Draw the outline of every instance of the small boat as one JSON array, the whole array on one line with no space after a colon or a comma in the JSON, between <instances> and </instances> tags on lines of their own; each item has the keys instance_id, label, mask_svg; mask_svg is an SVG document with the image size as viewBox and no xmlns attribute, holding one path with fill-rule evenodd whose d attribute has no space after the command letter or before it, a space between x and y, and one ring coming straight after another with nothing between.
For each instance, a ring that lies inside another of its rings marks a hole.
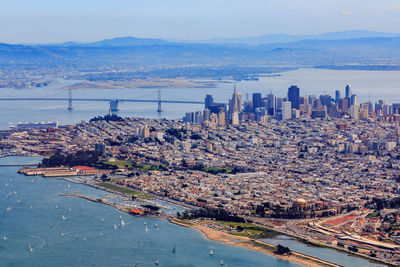
<instances>
[{"instance_id":1,"label":"small boat","mask_svg":"<svg viewBox=\"0 0 400 267\"><path fill-rule=\"evenodd\" d=\"M31 204L30 209L32 209L32 205Z\"/></svg>"},{"instance_id":2,"label":"small boat","mask_svg":"<svg viewBox=\"0 0 400 267\"><path fill-rule=\"evenodd\" d=\"M222 259L220 262L220 265L224 265L224 263Z\"/></svg>"},{"instance_id":3,"label":"small boat","mask_svg":"<svg viewBox=\"0 0 400 267\"><path fill-rule=\"evenodd\" d=\"M103 235L101 231L99 234L102 238Z\"/></svg>"},{"instance_id":4,"label":"small boat","mask_svg":"<svg viewBox=\"0 0 400 267\"><path fill-rule=\"evenodd\" d=\"M5 187L8 187L8 185L9 184L5 183Z\"/></svg>"},{"instance_id":5,"label":"small boat","mask_svg":"<svg viewBox=\"0 0 400 267\"><path fill-rule=\"evenodd\" d=\"M104 218L101 218L101 221L104 222Z\"/></svg>"},{"instance_id":6,"label":"small boat","mask_svg":"<svg viewBox=\"0 0 400 267\"><path fill-rule=\"evenodd\" d=\"M214 253L212 248L209 253L210 256L213 256Z\"/></svg>"},{"instance_id":7,"label":"small boat","mask_svg":"<svg viewBox=\"0 0 400 267\"><path fill-rule=\"evenodd\" d=\"M17 203L21 203L21 200L19 199L18 198Z\"/></svg>"},{"instance_id":8,"label":"small boat","mask_svg":"<svg viewBox=\"0 0 400 267\"><path fill-rule=\"evenodd\" d=\"M172 250L173 253L176 253L176 247L175 244Z\"/></svg>"},{"instance_id":9,"label":"small boat","mask_svg":"<svg viewBox=\"0 0 400 267\"><path fill-rule=\"evenodd\" d=\"M14 196L16 193L15 189L13 192Z\"/></svg>"},{"instance_id":10,"label":"small boat","mask_svg":"<svg viewBox=\"0 0 400 267\"><path fill-rule=\"evenodd\" d=\"M122 228L125 224L124 220L121 218L121 226Z\"/></svg>"},{"instance_id":11,"label":"small boat","mask_svg":"<svg viewBox=\"0 0 400 267\"><path fill-rule=\"evenodd\" d=\"M69 189L71 187L69 183L68 186Z\"/></svg>"},{"instance_id":12,"label":"small boat","mask_svg":"<svg viewBox=\"0 0 400 267\"><path fill-rule=\"evenodd\" d=\"M117 229L117 225L115 223L114 225L114 229L116 230Z\"/></svg>"},{"instance_id":13,"label":"small boat","mask_svg":"<svg viewBox=\"0 0 400 267\"><path fill-rule=\"evenodd\" d=\"M58 209L58 205L56 205L55 208Z\"/></svg>"},{"instance_id":14,"label":"small boat","mask_svg":"<svg viewBox=\"0 0 400 267\"><path fill-rule=\"evenodd\" d=\"M159 261L157 259L155 262L155 265L159 265Z\"/></svg>"},{"instance_id":15,"label":"small boat","mask_svg":"<svg viewBox=\"0 0 400 267\"><path fill-rule=\"evenodd\" d=\"M70 213L72 210L70 207L69 209Z\"/></svg>"},{"instance_id":16,"label":"small boat","mask_svg":"<svg viewBox=\"0 0 400 267\"><path fill-rule=\"evenodd\" d=\"M89 239L87 237L83 237L83 238L81 239L85 241Z\"/></svg>"},{"instance_id":17,"label":"small boat","mask_svg":"<svg viewBox=\"0 0 400 267\"><path fill-rule=\"evenodd\" d=\"M147 233L149 231L146 225L145 230Z\"/></svg>"},{"instance_id":18,"label":"small boat","mask_svg":"<svg viewBox=\"0 0 400 267\"><path fill-rule=\"evenodd\" d=\"M66 220L66 218L63 214L63 216L61 216L62 220Z\"/></svg>"},{"instance_id":19,"label":"small boat","mask_svg":"<svg viewBox=\"0 0 400 267\"><path fill-rule=\"evenodd\" d=\"M144 223L145 226L147 224L145 220Z\"/></svg>"},{"instance_id":20,"label":"small boat","mask_svg":"<svg viewBox=\"0 0 400 267\"><path fill-rule=\"evenodd\" d=\"M60 233L60 236L64 236L66 234L64 233Z\"/></svg>"},{"instance_id":21,"label":"small boat","mask_svg":"<svg viewBox=\"0 0 400 267\"><path fill-rule=\"evenodd\" d=\"M7 240L7 237L5 236L3 236L3 240Z\"/></svg>"},{"instance_id":22,"label":"small boat","mask_svg":"<svg viewBox=\"0 0 400 267\"><path fill-rule=\"evenodd\" d=\"M29 247L30 252L33 252L33 249L30 244Z\"/></svg>"},{"instance_id":23,"label":"small boat","mask_svg":"<svg viewBox=\"0 0 400 267\"><path fill-rule=\"evenodd\" d=\"M11 211L11 209L13 208L10 207L6 208L6 211Z\"/></svg>"}]
</instances>

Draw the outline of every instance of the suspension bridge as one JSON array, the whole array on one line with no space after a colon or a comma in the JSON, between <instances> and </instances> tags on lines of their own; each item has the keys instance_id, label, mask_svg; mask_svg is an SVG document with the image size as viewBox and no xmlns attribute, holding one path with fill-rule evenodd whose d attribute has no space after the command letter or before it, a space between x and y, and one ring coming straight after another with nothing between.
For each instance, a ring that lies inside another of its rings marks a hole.
<instances>
[{"instance_id":1,"label":"suspension bridge","mask_svg":"<svg viewBox=\"0 0 400 267\"><path fill-rule=\"evenodd\" d=\"M158 90L158 99L132 99L126 98L128 99L122 98L117 99L105 98L73 98L72 94L70 89L69 91L68 97L37 97L15 98L0 98L0 101L64 101L68 103L68 110L73 110L73 102L77 101L84 102L109 102L110 110L111 112L115 112L119 111L119 103L124 102L152 103L157 103L157 112L160 113L162 112L162 103L171 104L204 104L204 101L194 101L172 100L161 100L161 90Z\"/></svg>"}]
</instances>

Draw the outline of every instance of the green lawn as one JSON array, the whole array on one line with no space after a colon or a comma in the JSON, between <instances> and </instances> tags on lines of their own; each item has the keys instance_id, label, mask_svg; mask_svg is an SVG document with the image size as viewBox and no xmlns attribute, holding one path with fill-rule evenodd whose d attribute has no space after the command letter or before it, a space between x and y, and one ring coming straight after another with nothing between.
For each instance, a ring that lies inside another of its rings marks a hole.
<instances>
[{"instance_id":1,"label":"green lawn","mask_svg":"<svg viewBox=\"0 0 400 267\"><path fill-rule=\"evenodd\" d=\"M163 168L168 167L164 164L154 165L149 164L145 164L139 163L141 164L131 162L129 161L118 161L112 162L108 161L103 163L106 164L116 166L121 169L129 168L128 169L136 168L143 172L153 171L153 170L157 171Z\"/></svg>"},{"instance_id":2,"label":"green lawn","mask_svg":"<svg viewBox=\"0 0 400 267\"><path fill-rule=\"evenodd\" d=\"M275 231L262 227L253 224L245 223L228 222L224 221L219 221L217 222L229 227L236 229L239 226L243 228L243 231L235 233L232 233L235 235L244 236L252 238L272 238L278 235L279 235L279 233Z\"/></svg>"},{"instance_id":3,"label":"green lawn","mask_svg":"<svg viewBox=\"0 0 400 267\"><path fill-rule=\"evenodd\" d=\"M129 188L108 183L97 183L96 185L103 187L108 189L126 194L140 198L145 198L150 199L148 198L153 198L152 196L135 190Z\"/></svg>"}]
</instances>

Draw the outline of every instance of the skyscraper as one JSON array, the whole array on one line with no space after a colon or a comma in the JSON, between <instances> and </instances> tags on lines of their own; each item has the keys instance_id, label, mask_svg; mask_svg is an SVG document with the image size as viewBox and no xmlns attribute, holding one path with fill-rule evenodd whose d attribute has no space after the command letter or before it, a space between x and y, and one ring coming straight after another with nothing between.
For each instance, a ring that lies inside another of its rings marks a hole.
<instances>
[{"instance_id":1,"label":"skyscraper","mask_svg":"<svg viewBox=\"0 0 400 267\"><path fill-rule=\"evenodd\" d=\"M211 105L212 106L214 103L214 101L212 95L206 95L205 102L205 109L209 109Z\"/></svg>"},{"instance_id":2,"label":"skyscraper","mask_svg":"<svg viewBox=\"0 0 400 267\"><path fill-rule=\"evenodd\" d=\"M253 111L255 114L255 110L260 107L262 107L262 98L261 93L253 93L252 97L252 101Z\"/></svg>"},{"instance_id":3,"label":"skyscraper","mask_svg":"<svg viewBox=\"0 0 400 267\"><path fill-rule=\"evenodd\" d=\"M335 93L335 103L338 104L340 97L341 99L341 94L339 90L336 90Z\"/></svg>"},{"instance_id":4,"label":"skyscraper","mask_svg":"<svg viewBox=\"0 0 400 267\"><path fill-rule=\"evenodd\" d=\"M298 87L293 85L292 86L288 88L288 99L291 103L292 108L299 109L300 101L300 91Z\"/></svg>"},{"instance_id":5,"label":"skyscraper","mask_svg":"<svg viewBox=\"0 0 400 267\"><path fill-rule=\"evenodd\" d=\"M346 85L345 90L345 96L346 98L350 98L352 94L351 87L351 85Z\"/></svg>"},{"instance_id":6,"label":"skyscraper","mask_svg":"<svg viewBox=\"0 0 400 267\"><path fill-rule=\"evenodd\" d=\"M270 115L274 116L275 114L275 98L273 94L271 92L270 95L269 93L267 97L268 103L267 107L268 113L268 115Z\"/></svg>"},{"instance_id":7,"label":"skyscraper","mask_svg":"<svg viewBox=\"0 0 400 267\"><path fill-rule=\"evenodd\" d=\"M229 102L229 113L232 114L234 113L232 112L236 112L240 113L242 108L242 96L241 94L236 92L236 84L234 87L234 92L232 96L232 98Z\"/></svg>"},{"instance_id":8,"label":"skyscraper","mask_svg":"<svg viewBox=\"0 0 400 267\"><path fill-rule=\"evenodd\" d=\"M351 106L355 105L356 106L358 104L357 101L358 103L357 99L357 95L353 94L352 96L351 94L351 100L350 101L351 103L350 104Z\"/></svg>"},{"instance_id":9,"label":"skyscraper","mask_svg":"<svg viewBox=\"0 0 400 267\"><path fill-rule=\"evenodd\" d=\"M291 102L285 101L286 102L282 102L282 120L286 120L291 119L292 111Z\"/></svg>"}]
</instances>

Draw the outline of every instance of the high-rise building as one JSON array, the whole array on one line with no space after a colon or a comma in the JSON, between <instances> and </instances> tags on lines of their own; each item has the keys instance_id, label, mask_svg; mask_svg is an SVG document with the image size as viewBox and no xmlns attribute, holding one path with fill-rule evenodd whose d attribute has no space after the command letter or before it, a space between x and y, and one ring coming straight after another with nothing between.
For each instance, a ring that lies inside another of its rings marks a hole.
<instances>
[{"instance_id":1,"label":"high-rise building","mask_svg":"<svg viewBox=\"0 0 400 267\"><path fill-rule=\"evenodd\" d=\"M357 100L357 95L353 94L352 96L351 94L350 103L352 105L358 105Z\"/></svg>"},{"instance_id":2,"label":"high-rise building","mask_svg":"<svg viewBox=\"0 0 400 267\"><path fill-rule=\"evenodd\" d=\"M292 111L291 102L287 101L283 102L282 103L282 120L287 120L291 119Z\"/></svg>"},{"instance_id":3,"label":"high-rise building","mask_svg":"<svg viewBox=\"0 0 400 267\"><path fill-rule=\"evenodd\" d=\"M352 93L351 86L352 85L346 85L345 90L345 97L347 98L351 98Z\"/></svg>"},{"instance_id":4,"label":"high-rise building","mask_svg":"<svg viewBox=\"0 0 400 267\"><path fill-rule=\"evenodd\" d=\"M330 95L324 94L325 95L320 95L320 97L319 98L322 106L326 106L329 110L330 108L332 99Z\"/></svg>"},{"instance_id":5,"label":"high-rise building","mask_svg":"<svg viewBox=\"0 0 400 267\"><path fill-rule=\"evenodd\" d=\"M291 102L292 108L299 109L300 101L300 89L296 86L292 85L292 86L288 88L288 100Z\"/></svg>"},{"instance_id":6,"label":"high-rise building","mask_svg":"<svg viewBox=\"0 0 400 267\"><path fill-rule=\"evenodd\" d=\"M268 93L267 100L268 98L268 103L267 107L268 115L274 116L275 114L275 97L271 92L269 95Z\"/></svg>"},{"instance_id":7,"label":"high-rise building","mask_svg":"<svg viewBox=\"0 0 400 267\"><path fill-rule=\"evenodd\" d=\"M253 93L252 97L252 101L253 111L255 113L256 108L262 107L262 97L261 93Z\"/></svg>"},{"instance_id":8,"label":"high-rise building","mask_svg":"<svg viewBox=\"0 0 400 267\"><path fill-rule=\"evenodd\" d=\"M242 96L240 93L236 92L236 84L234 88L234 94L233 92L232 98L229 102L229 113L232 114L234 113L232 112L236 112L240 113L242 108Z\"/></svg>"},{"instance_id":9,"label":"high-rise building","mask_svg":"<svg viewBox=\"0 0 400 267\"><path fill-rule=\"evenodd\" d=\"M206 95L205 102L205 109L209 109L211 105L212 106L214 104L214 100L212 96L213 95Z\"/></svg>"},{"instance_id":10,"label":"high-rise building","mask_svg":"<svg viewBox=\"0 0 400 267\"><path fill-rule=\"evenodd\" d=\"M232 119L231 122L232 120L232 125L238 125L239 123L239 116L238 112L234 112L232 115Z\"/></svg>"},{"instance_id":11,"label":"high-rise building","mask_svg":"<svg viewBox=\"0 0 400 267\"><path fill-rule=\"evenodd\" d=\"M340 97L341 99L341 94L339 90L336 90L335 93L335 103L338 104Z\"/></svg>"}]
</instances>

